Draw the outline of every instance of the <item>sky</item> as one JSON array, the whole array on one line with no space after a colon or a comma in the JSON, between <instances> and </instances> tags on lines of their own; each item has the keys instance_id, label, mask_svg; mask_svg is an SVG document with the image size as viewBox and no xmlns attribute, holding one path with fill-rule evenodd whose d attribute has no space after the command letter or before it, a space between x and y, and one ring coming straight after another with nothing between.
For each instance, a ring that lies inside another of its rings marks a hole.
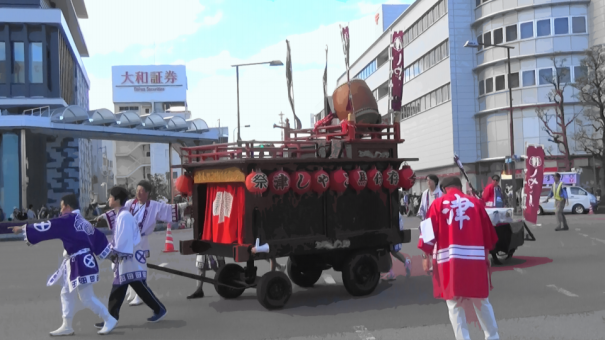
<instances>
[{"instance_id":1,"label":"sky","mask_svg":"<svg viewBox=\"0 0 605 340\"><path fill-rule=\"evenodd\" d=\"M346 70L338 25L348 25L350 29L350 54L353 62L377 39L374 17L382 3L411 3L412 0L173 0L85 0L89 19L79 20L91 56L83 59L91 84L90 95L90 109L107 108L113 111L111 76L111 67L117 65L186 65L188 82L187 101L193 117L204 119L210 127L223 126L229 126L229 135L232 142L237 119L236 76L232 64L280 60L286 62L286 38L290 41L292 57L295 110L304 127L310 127L310 113L317 114L323 107L322 78L326 62L325 49L328 45L328 96L334 90L337 78ZM280 129L273 129L273 123L279 123L280 112L293 123L293 114L288 100L285 66L258 65L240 68L240 105L241 135L243 140L271 141L280 139Z\"/></svg>"}]
</instances>

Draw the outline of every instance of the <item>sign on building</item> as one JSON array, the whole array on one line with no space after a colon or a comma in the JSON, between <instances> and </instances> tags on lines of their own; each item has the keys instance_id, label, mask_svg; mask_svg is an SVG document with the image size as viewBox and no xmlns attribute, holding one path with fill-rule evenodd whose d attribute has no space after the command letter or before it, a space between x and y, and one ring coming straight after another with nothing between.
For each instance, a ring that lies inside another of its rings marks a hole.
<instances>
[{"instance_id":1,"label":"sign on building","mask_svg":"<svg viewBox=\"0 0 605 340\"><path fill-rule=\"evenodd\" d=\"M138 66L134 65L132 66L112 66L112 75L113 103L119 103L142 102L186 102L187 83L186 68L184 65L150 65Z\"/></svg>"}]
</instances>

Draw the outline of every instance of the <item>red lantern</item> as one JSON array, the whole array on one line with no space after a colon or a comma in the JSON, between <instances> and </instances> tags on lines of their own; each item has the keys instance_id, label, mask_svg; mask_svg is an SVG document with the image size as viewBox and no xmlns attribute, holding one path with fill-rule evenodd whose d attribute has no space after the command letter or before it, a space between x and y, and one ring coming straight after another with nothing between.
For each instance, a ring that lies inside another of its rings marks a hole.
<instances>
[{"instance_id":1,"label":"red lantern","mask_svg":"<svg viewBox=\"0 0 605 340\"><path fill-rule=\"evenodd\" d=\"M272 193L282 195L289 191L291 185L290 181L290 177L287 172L282 169L273 173L269 177L269 188Z\"/></svg>"},{"instance_id":2,"label":"red lantern","mask_svg":"<svg viewBox=\"0 0 605 340\"><path fill-rule=\"evenodd\" d=\"M349 179L348 175L344 170L340 169L333 171L330 175L330 189L336 192L341 193L345 192L348 187L349 183Z\"/></svg>"},{"instance_id":3,"label":"red lantern","mask_svg":"<svg viewBox=\"0 0 605 340\"><path fill-rule=\"evenodd\" d=\"M192 196L193 184L193 178L187 175L180 175L175 182L175 187L178 192L185 196Z\"/></svg>"},{"instance_id":4,"label":"red lantern","mask_svg":"<svg viewBox=\"0 0 605 340\"><path fill-rule=\"evenodd\" d=\"M368 178L366 172L358 168L354 169L356 170L349 171L349 179L351 187L356 191L359 192L365 188L368 182Z\"/></svg>"},{"instance_id":5,"label":"red lantern","mask_svg":"<svg viewBox=\"0 0 605 340\"><path fill-rule=\"evenodd\" d=\"M249 192L260 195L265 192L268 188L268 183L269 181L267 175L262 172L258 170L254 170L246 178L246 186Z\"/></svg>"},{"instance_id":6,"label":"red lantern","mask_svg":"<svg viewBox=\"0 0 605 340\"><path fill-rule=\"evenodd\" d=\"M330 186L330 181L328 173L321 169L316 171L312 174L312 178L311 189L315 192L319 194L321 194L326 191L327 191Z\"/></svg>"},{"instance_id":7,"label":"red lantern","mask_svg":"<svg viewBox=\"0 0 605 340\"><path fill-rule=\"evenodd\" d=\"M398 171L394 169L389 165L387 169L383 171L383 186L391 192L398 188L399 182L399 175Z\"/></svg>"},{"instance_id":8,"label":"red lantern","mask_svg":"<svg viewBox=\"0 0 605 340\"><path fill-rule=\"evenodd\" d=\"M375 191L377 191L381 189L383 184L383 177L382 172L379 171L375 168L373 168L367 172L368 179L367 186L370 190Z\"/></svg>"},{"instance_id":9,"label":"red lantern","mask_svg":"<svg viewBox=\"0 0 605 340\"><path fill-rule=\"evenodd\" d=\"M405 165L398 171L399 175L399 182L398 186L407 191L408 190L412 188L415 183L415 174L411 167L407 165Z\"/></svg>"},{"instance_id":10,"label":"red lantern","mask_svg":"<svg viewBox=\"0 0 605 340\"><path fill-rule=\"evenodd\" d=\"M312 180L311 176L308 172L304 171L298 171L293 174L293 179L292 188L297 194L302 195L307 192L311 191L311 186Z\"/></svg>"}]
</instances>

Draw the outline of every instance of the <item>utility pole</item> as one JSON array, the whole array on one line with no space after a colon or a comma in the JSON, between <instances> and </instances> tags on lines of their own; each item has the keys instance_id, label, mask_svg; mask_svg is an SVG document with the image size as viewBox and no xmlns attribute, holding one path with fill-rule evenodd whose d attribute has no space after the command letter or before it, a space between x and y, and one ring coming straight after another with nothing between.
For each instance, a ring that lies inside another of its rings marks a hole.
<instances>
[{"instance_id":1,"label":"utility pole","mask_svg":"<svg viewBox=\"0 0 605 340\"><path fill-rule=\"evenodd\" d=\"M284 125L283 118L284 115L283 112L280 112L279 117L280 115L280 126L282 127L281 132L281 138L282 142L284 140L283 129Z\"/></svg>"}]
</instances>

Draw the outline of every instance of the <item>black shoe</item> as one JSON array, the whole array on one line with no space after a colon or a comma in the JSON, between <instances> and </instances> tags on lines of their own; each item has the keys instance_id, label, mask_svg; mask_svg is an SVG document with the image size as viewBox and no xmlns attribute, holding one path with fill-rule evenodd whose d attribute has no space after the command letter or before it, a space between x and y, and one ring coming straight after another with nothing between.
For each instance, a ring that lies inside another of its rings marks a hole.
<instances>
[{"instance_id":1,"label":"black shoe","mask_svg":"<svg viewBox=\"0 0 605 340\"><path fill-rule=\"evenodd\" d=\"M556 231L558 231L567 230L559 227L558 227L554 230Z\"/></svg>"},{"instance_id":2,"label":"black shoe","mask_svg":"<svg viewBox=\"0 0 605 340\"><path fill-rule=\"evenodd\" d=\"M104 322L99 322L101 323L96 323L94 324L95 328L100 329L102 329L104 326Z\"/></svg>"},{"instance_id":3,"label":"black shoe","mask_svg":"<svg viewBox=\"0 0 605 340\"><path fill-rule=\"evenodd\" d=\"M202 289L201 288L197 290L192 294L188 296L187 295L187 299L193 299L202 298L204 297L204 293Z\"/></svg>"},{"instance_id":4,"label":"black shoe","mask_svg":"<svg viewBox=\"0 0 605 340\"><path fill-rule=\"evenodd\" d=\"M155 314L151 317L146 320L149 322L150 322L154 323L159 321L167 314L167 310L162 308L158 314Z\"/></svg>"}]
</instances>

